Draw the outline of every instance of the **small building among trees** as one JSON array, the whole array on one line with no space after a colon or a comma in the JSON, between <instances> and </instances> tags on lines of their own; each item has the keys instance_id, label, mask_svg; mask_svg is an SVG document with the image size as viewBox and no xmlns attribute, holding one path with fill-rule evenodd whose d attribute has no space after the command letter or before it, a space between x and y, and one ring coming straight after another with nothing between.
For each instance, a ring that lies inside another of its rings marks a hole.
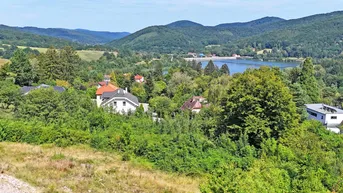
<instances>
[{"instance_id":1,"label":"small building among trees","mask_svg":"<svg viewBox=\"0 0 343 193\"><path fill-rule=\"evenodd\" d=\"M342 125L343 121L343 110L339 109L338 108L323 104L306 104L307 112L309 116L309 119L311 119L319 121L331 131L337 133L341 133L340 126Z\"/></svg>"}]
</instances>

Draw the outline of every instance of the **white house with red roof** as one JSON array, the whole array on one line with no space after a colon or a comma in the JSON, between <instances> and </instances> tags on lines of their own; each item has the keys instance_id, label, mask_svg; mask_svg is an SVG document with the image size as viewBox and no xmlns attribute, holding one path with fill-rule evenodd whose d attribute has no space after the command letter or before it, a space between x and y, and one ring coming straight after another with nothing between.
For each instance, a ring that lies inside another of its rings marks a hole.
<instances>
[{"instance_id":1,"label":"white house with red roof","mask_svg":"<svg viewBox=\"0 0 343 193\"><path fill-rule=\"evenodd\" d=\"M195 113L199 113L201 110L203 108L209 105L205 104L207 103L206 99L204 97L198 96L193 96L193 97L185 102L181 108L181 110L190 110Z\"/></svg>"},{"instance_id":2,"label":"white house with red roof","mask_svg":"<svg viewBox=\"0 0 343 193\"><path fill-rule=\"evenodd\" d=\"M105 77L105 78L103 82L99 82L98 84L98 88L96 92L96 102L98 107L101 107L106 109L112 112L115 112L121 114L127 114L130 112L135 112L136 108L139 107L140 104L137 97L128 92L127 89L122 89L110 83L110 79Z\"/></svg>"},{"instance_id":3,"label":"white house with red roof","mask_svg":"<svg viewBox=\"0 0 343 193\"><path fill-rule=\"evenodd\" d=\"M144 81L144 77L140 75L137 74L134 78L136 82L141 83L145 82Z\"/></svg>"}]
</instances>

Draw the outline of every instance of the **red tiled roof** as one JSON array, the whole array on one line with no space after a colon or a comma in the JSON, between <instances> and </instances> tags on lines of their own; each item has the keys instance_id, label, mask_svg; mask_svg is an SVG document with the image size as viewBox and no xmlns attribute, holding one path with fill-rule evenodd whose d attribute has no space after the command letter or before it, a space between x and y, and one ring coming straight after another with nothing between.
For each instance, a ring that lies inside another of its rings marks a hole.
<instances>
[{"instance_id":1,"label":"red tiled roof","mask_svg":"<svg viewBox=\"0 0 343 193\"><path fill-rule=\"evenodd\" d=\"M192 98L186 101L181 108L181 110L191 109L189 110L197 109L201 109L203 107L201 103L199 102L199 98L204 98L202 97L192 97Z\"/></svg>"},{"instance_id":2,"label":"red tiled roof","mask_svg":"<svg viewBox=\"0 0 343 193\"><path fill-rule=\"evenodd\" d=\"M96 95L101 95L105 92L113 92L119 89L119 88L111 84L107 84L109 85L104 85L99 88L96 92Z\"/></svg>"},{"instance_id":3,"label":"red tiled roof","mask_svg":"<svg viewBox=\"0 0 343 193\"><path fill-rule=\"evenodd\" d=\"M101 86L105 86L106 84L106 82L104 81L97 83Z\"/></svg>"},{"instance_id":4,"label":"red tiled roof","mask_svg":"<svg viewBox=\"0 0 343 193\"><path fill-rule=\"evenodd\" d=\"M135 78L135 80L140 80L144 77L140 75L136 75Z\"/></svg>"}]
</instances>

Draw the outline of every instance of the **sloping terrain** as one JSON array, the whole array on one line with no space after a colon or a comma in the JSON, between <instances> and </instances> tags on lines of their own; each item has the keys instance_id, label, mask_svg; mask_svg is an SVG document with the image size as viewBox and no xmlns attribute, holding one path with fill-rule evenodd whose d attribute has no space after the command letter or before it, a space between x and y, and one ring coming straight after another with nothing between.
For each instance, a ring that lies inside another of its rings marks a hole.
<instances>
[{"instance_id":1,"label":"sloping terrain","mask_svg":"<svg viewBox=\"0 0 343 193\"><path fill-rule=\"evenodd\" d=\"M21 28L17 28L21 31L27 32L35 34L42 35L59 38L63 39L84 44L104 44L112 41L118 39L122 38L130 34L131 33L125 32L111 32L93 31L81 29L71 30L72 29L52 28L46 28L28 27L25 27Z\"/></svg>"},{"instance_id":2,"label":"sloping terrain","mask_svg":"<svg viewBox=\"0 0 343 193\"><path fill-rule=\"evenodd\" d=\"M261 44L260 48L270 48L275 47L275 42L279 43L281 47L285 48L291 44L294 46L301 46L308 47L310 44L320 49L325 50L329 49L332 55L342 52L342 48L343 34L342 30L343 24L343 12L339 11L325 14L320 14L293 20L286 20L275 17L267 17L249 22L241 23L221 24L215 27L205 26L189 21L180 21L164 26L155 26L146 28L121 39L109 43L108 45L119 48L123 47L141 51L150 51L168 53L183 51L183 52L192 51L199 51L203 50L205 46L212 45L237 45L241 47L253 46L257 44Z\"/></svg>"},{"instance_id":3,"label":"sloping terrain","mask_svg":"<svg viewBox=\"0 0 343 193\"><path fill-rule=\"evenodd\" d=\"M77 47L78 45L79 44L75 43L65 40L57 38L46 36L38 35L26 32L21 31L16 28L3 25L0 25L0 44L18 45L34 47L48 47L53 46L58 48L63 47L68 45Z\"/></svg>"},{"instance_id":4,"label":"sloping terrain","mask_svg":"<svg viewBox=\"0 0 343 193\"><path fill-rule=\"evenodd\" d=\"M81 146L64 148L59 148L51 145L37 146L15 143L0 143L0 172L4 174L13 176L28 183L43 192L104 192L181 192L199 192L199 180L188 177L168 174L152 170L150 165L143 166L138 163L121 161L120 156L110 153L99 152L85 146Z\"/></svg>"}]
</instances>

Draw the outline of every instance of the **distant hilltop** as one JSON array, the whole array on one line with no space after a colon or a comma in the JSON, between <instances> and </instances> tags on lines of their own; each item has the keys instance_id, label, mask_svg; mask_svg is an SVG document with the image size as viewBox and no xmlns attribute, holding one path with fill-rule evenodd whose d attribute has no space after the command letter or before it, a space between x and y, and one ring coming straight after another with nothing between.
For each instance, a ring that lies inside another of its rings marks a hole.
<instances>
[{"instance_id":1,"label":"distant hilltop","mask_svg":"<svg viewBox=\"0 0 343 193\"><path fill-rule=\"evenodd\" d=\"M343 51L343 40L342 36L343 24L343 11L315 15L297 19L287 20L276 17L266 17L248 22L220 24L216 26L206 26L192 21L184 20L174 22L166 25L152 26L145 28L127 36L109 43L107 45L112 47L121 48L127 48L138 51L142 51L164 53L177 53L200 52L207 50L224 53L223 55L230 55L237 52L238 49L252 48L243 52L254 52L260 50L276 48L280 54L286 57L330 57L338 55ZM210 49L212 45L216 45L216 48ZM240 54L245 55L245 53Z\"/></svg>"},{"instance_id":2,"label":"distant hilltop","mask_svg":"<svg viewBox=\"0 0 343 193\"><path fill-rule=\"evenodd\" d=\"M158 25L145 28L131 34L127 32L101 32L79 29L74 30L58 28L12 27L0 25L0 43L40 47L68 45L102 45L114 49L130 49L135 51L164 53L168 54L173 53L203 52L207 50L211 53L215 53L223 55L231 55L234 53L251 56L255 53L266 50L270 52L274 50L276 57L317 57L321 58L339 56L343 50L343 40L342 36L343 26L343 12L339 11L330 13L319 14L297 19L286 20L278 17L267 17L247 22L226 23L213 26L205 26L199 23L187 20L181 20L165 25Z\"/></svg>"}]
</instances>

